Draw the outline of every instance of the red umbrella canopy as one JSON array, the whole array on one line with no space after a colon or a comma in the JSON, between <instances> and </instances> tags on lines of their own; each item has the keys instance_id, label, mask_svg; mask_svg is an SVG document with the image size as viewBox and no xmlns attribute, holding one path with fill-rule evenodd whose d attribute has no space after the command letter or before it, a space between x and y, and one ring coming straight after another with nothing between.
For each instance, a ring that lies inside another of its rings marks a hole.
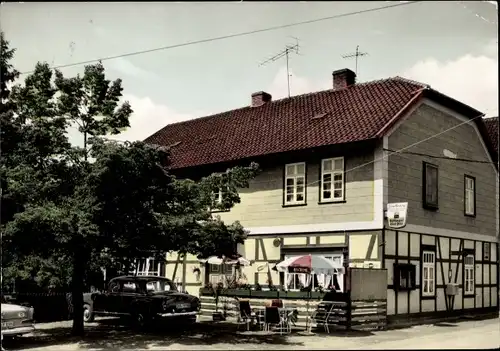
<instances>
[{"instance_id":1,"label":"red umbrella canopy","mask_svg":"<svg viewBox=\"0 0 500 351\"><path fill-rule=\"evenodd\" d=\"M333 274L339 271L342 267L330 260L329 260L322 256L314 255L314 256L310 255L303 255L291 257L283 261L276 265L276 269L279 271L294 273L309 273L313 272L317 274Z\"/></svg>"}]
</instances>

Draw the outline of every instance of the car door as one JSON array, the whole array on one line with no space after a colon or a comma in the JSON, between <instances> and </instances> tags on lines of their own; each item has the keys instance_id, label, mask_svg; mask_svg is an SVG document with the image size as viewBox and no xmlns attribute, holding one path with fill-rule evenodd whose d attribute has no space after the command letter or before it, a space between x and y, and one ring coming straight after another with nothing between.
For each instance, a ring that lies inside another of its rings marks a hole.
<instances>
[{"instance_id":1,"label":"car door","mask_svg":"<svg viewBox=\"0 0 500 351\"><path fill-rule=\"evenodd\" d=\"M114 314L121 312L121 297L123 289L123 282L119 281L110 283L108 291L105 298L105 307L106 305L105 312Z\"/></svg>"},{"instance_id":2,"label":"car door","mask_svg":"<svg viewBox=\"0 0 500 351\"><path fill-rule=\"evenodd\" d=\"M124 284L123 289L121 296L121 301L120 312L125 314L132 313L133 305L137 299L141 297L140 290L137 282L133 281L129 281Z\"/></svg>"}]
</instances>

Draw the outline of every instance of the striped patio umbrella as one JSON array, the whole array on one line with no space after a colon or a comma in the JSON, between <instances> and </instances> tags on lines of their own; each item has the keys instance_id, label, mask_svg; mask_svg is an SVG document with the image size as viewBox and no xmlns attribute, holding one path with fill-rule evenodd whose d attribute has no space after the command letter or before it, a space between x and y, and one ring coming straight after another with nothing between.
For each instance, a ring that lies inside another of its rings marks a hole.
<instances>
[{"instance_id":1,"label":"striped patio umbrella","mask_svg":"<svg viewBox=\"0 0 500 351\"><path fill-rule=\"evenodd\" d=\"M340 273L343 269L343 267L337 263L331 260L319 255L312 255L308 255L294 256L287 259L281 262L276 265L276 270L280 272L299 273L305 273L324 274L331 275L336 273Z\"/></svg>"}]
</instances>

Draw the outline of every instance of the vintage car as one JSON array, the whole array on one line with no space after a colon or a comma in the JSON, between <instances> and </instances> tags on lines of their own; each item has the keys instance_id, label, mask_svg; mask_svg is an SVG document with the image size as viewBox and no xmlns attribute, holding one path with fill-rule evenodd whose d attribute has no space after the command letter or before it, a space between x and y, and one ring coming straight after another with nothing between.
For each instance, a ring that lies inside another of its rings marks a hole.
<instances>
[{"instance_id":1,"label":"vintage car","mask_svg":"<svg viewBox=\"0 0 500 351\"><path fill-rule=\"evenodd\" d=\"M109 282L107 291L84 294L84 322L93 322L95 315L120 316L131 316L138 326L143 327L155 318L168 317L184 322L194 323L201 307L200 300L196 297L185 293L179 292L175 284L169 279L156 276L121 276L113 279Z\"/></svg>"},{"instance_id":2,"label":"vintage car","mask_svg":"<svg viewBox=\"0 0 500 351\"><path fill-rule=\"evenodd\" d=\"M5 337L12 337L30 333L34 331L35 327L33 319L34 313L34 309L30 307L26 307L10 303L1 303L1 331L2 339Z\"/></svg>"}]
</instances>

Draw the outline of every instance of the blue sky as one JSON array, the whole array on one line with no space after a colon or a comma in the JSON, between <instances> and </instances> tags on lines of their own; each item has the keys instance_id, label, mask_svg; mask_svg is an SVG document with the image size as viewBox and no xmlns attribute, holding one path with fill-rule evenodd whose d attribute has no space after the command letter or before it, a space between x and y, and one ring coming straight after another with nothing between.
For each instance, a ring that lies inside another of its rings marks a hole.
<instances>
[{"instance_id":1,"label":"blue sky","mask_svg":"<svg viewBox=\"0 0 500 351\"><path fill-rule=\"evenodd\" d=\"M343 59L342 54L353 52L357 45L369 55L359 60L359 82L399 75L423 82L490 115L498 115L498 21L496 4L490 1L476 2L451 2L425 2L241 37L106 61L104 65L110 78L122 78L125 98L130 101L135 112L131 120L132 127L118 138L132 140L145 138L166 124L248 105L252 92L264 90L272 94L274 99L285 97L287 93L285 61L280 60L261 67L259 63L272 56L294 41L291 37L299 38L301 55L293 55L290 61L292 95L331 88L331 71L346 67L354 69L354 60ZM17 52L14 63L19 71L31 71L37 61L46 61L53 65L66 64L191 41L379 7L400 2L269 2L129 3L3 3L0 8L1 29ZM83 66L62 69L66 75L75 75L83 70ZM80 138L75 131L70 131L74 143L80 143Z\"/></svg>"}]
</instances>

